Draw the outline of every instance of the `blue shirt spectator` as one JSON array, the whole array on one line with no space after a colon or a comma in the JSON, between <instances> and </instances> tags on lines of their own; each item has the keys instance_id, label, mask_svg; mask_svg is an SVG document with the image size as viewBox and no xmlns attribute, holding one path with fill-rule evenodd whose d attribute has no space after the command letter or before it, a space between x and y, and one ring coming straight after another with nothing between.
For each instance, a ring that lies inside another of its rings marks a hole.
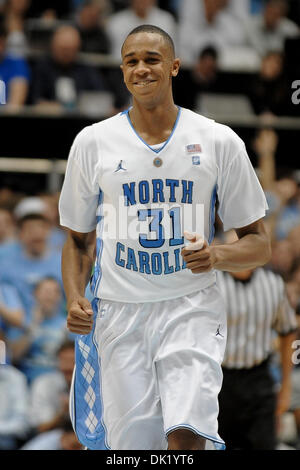
<instances>
[{"instance_id":1,"label":"blue shirt spectator","mask_svg":"<svg viewBox=\"0 0 300 470\"><path fill-rule=\"evenodd\" d=\"M44 256L37 259L32 259L22 250L19 254L14 254L10 259L5 261L0 269L2 276L2 280L15 286L18 291L25 309L26 315L26 323L30 322L32 308L34 303L33 292L35 286L44 276L52 276L59 280L61 279L61 254L56 251L48 251Z\"/></svg>"},{"instance_id":2,"label":"blue shirt spectator","mask_svg":"<svg viewBox=\"0 0 300 470\"><path fill-rule=\"evenodd\" d=\"M23 325L24 319L24 315L23 306L19 295L17 289L13 285L2 283L0 286L0 320L6 329L11 326L15 326L19 327Z\"/></svg>"},{"instance_id":3,"label":"blue shirt spectator","mask_svg":"<svg viewBox=\"0 0 300 470\"><path fill-rule=\"evenodd\" d=\"M50 277L46 277L39 282L35 288L34 293L35 303L32 314L32 320L30 325L24 329L12 328L8 331L7 338L12 350L13 358L18 366L25 374L30 384L36 378L45 373L55 371L57 367L57 352L67 336L66 323L66 317L60 306L62 297L62 290L59 282L55 279Z\"/></svg>"},{"instance_id":4,"label":"blue shirt spectator","mask_svg":"<svg viewBox=\"0 0 300 470\"><path fill-rule=\"evenodd\" d=\"M34 304L34 288L41 279L48 276L54 277L61 282L61 254L56 250L49 249L48 239L50 231L49 221L41 214L26 214L19 222L19 233L18 235L21 247L21 250L11 254L10 258L5 258L0 267L0 282L4 282L14 286L18 291L20 297L25 310L27 324L30 322Z\"/></svg>"},{"instance_id":5,"label":"blue shirt spectator","mask_svg":"<svg viewBox=\"0 0 300 470\"><path fill-rule=\"evenodd\" d=\"M294 202L285 206L280 213L277 221L276 228L276 236L279 241L286 238L291 230L300 224L300 208L298 202Z\"/></svg>"},{"instance_id":6,"label":"blue shirt spectator","mask_svg":"<svg viewBox=\"0 0 300 470\"><path fill-rule=\"evenodd\" d=\"M20 244L15 240L11 240L0 245L0 264L2 264L3 263L5 259L9 259L14 255L20 252L21 250Z\"/></svg>"},{"instance_id":7,"label":"blue shirt spectator","mask_svg":"<svg viewBox=\"0 0 300 470\"><path fill-rule=\"evenodd\" d=\"M3 336L4 341L6 342L5 347L5 364L11 364L11 352L6 340L9 332L11 328L23 326L25 317L24 310L22 303L17 290L14 286L7 284L0 284L0 331Z\"/></svg>"},{"instance_id":8,"label":"blue shirt spectator","mask_svg":"<svg viewBox=\"0 0 300 470\"><path fill-rule=\"evenodd\" d=\"M30 79L29 69L25 60L21 58L11 56L6 54L6 43L7 33L3 23L0 18L0 79L4 84L6 89L5 91L5 99L1 98L2 105L6 103L12 105L19 106L24 104L27 98L29 77Z\"/></svg>"},{"instance_id":9,"label":"blue shirt spectator","mask_svg":"<svg viewBox=\"0 0 300 470\"><path fill-rule=\"evenodd\" d=\"M19 245L16 239L16 228L14 218L11 209L4 204L3 206L0 206L0 266L5 256L10 256L17 245Z\"/></svg>"},{"instance_id":10,"label":"blue shirt spectator","mask_svg":"<svg viewBox=\"0 0 300 470\"><path fill-rule=\"evenodd\" d=\"M12 80L16 78L20 78L29 81L30 77L30 74L28 66L24 59L7 55L0 59L0 77L2 81L6 84L8 93L9 93L9 87Z\"/></svg>"}]
</instances>

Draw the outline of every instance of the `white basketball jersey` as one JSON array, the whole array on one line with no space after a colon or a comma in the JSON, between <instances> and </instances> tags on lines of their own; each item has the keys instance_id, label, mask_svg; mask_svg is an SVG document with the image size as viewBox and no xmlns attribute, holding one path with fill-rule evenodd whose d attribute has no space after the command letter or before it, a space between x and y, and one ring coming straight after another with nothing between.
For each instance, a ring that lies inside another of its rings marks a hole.
<instances>
[{"instance_id":1,"label":"white basketball jersey","mask_svg":"<svg viewBox=\"0 0 300 470\"><path fill-rule=\"evenodd\" d=\"M78 232L89 232L95 229L97 234L96 259L91 285L94 295L99 298L124 302L151 302L179 297L202 289L215 282L215 272L194 274L186 268L181 252L185 242L183 235L184 230L200 232L209 243L213 240L216 197L219 202L219 214L226 230L245 226L263 217L267 208L265 197L249 159L243 142L231 129L186 109L180 108L172 134L160 148L150 146L142 140L133 128L127 111L83 129L77 136L71 149L59 205L61 225Z\"/></svg>"}]
</instances>

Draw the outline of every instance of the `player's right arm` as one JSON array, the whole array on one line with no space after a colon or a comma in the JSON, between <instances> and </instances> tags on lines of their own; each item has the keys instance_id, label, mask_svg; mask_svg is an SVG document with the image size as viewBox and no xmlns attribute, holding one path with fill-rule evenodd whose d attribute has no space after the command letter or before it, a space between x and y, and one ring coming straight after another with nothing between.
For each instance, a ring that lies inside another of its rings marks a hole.
<instances>
[{"instance_id":1,"label":"player's right arm","mask_svg":"<svg viewBox=\"0 0 300 470\"><path fill-rule=\"evenodd\" d=\"M62 277L67 300L67 309L68 313L67 320L67 325L69 330L74 333L81 334L87 334L91 332L93 323L93 311L90 302L84 296L86 286L89 280L94 259L95 237L95 231L84 233L77 232L69 229L67 239L64 245L62 253Z\"/></svg>"}]
</instances>

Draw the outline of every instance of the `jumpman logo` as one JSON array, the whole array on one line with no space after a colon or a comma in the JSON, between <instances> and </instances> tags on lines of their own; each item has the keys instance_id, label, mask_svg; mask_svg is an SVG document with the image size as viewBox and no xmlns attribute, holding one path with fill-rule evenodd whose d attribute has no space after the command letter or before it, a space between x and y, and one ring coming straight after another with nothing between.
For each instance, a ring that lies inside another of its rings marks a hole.
<instances>
[{"instance_id":1,"label":"jumpman logo","mask_svg":"<svg viewBox=\"0 0 300 470\"><path fill-rule=\"evenodd\" d=\"M221 326L219 323L216 334L215 336L219 336L224 337L220 332L219 329L220 331L220 326Z\"/></svg>"},{"instance_id":2,"label":"jumpman logo","mask_svg":"<svg viewBox=\"0 0 300 470\"><path fill-rule=\"evenodd\" d=\"M127 169L122 166L122 161L124 160L120 160L120 161L115 171L113 172L117 172L121 170L123 171L127 171Z\"/></svg>"},{"instance_id":3,"label":"jumpman logo","mask_svg":"<svg viewBox=\"0 0 300 470\"><path fill-rule=\"evenodd\" d=\"M107 309L103 308L101 309L100 310L100 317L103 318L106 312L106 310Z\"/></svg>"}]
</instances>

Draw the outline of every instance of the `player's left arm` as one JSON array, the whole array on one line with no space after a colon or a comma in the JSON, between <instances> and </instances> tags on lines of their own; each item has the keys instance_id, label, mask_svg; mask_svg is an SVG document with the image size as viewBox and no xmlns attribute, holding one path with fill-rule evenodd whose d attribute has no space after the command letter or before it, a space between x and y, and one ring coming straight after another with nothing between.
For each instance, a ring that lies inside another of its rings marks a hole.
<instances>
[{"instance_id":1,"label":"player's left arm","mask_svg":"<svg viewBox=\"0 0 300 470\"><path fill-rule=\"evenodd\" d=\"M187 268L196 274L206 272L215 269L226 271L237 272L258 267L267 263L271 256L271 247L269 237L267 233L262 219L251 224L241 228L235 229L239 240L232 243L220 245L210 245L196 234L192 237L185 237L190 239L191 243L182 249L181 253L187 264Z\"/></svg>"}]
</instances>

